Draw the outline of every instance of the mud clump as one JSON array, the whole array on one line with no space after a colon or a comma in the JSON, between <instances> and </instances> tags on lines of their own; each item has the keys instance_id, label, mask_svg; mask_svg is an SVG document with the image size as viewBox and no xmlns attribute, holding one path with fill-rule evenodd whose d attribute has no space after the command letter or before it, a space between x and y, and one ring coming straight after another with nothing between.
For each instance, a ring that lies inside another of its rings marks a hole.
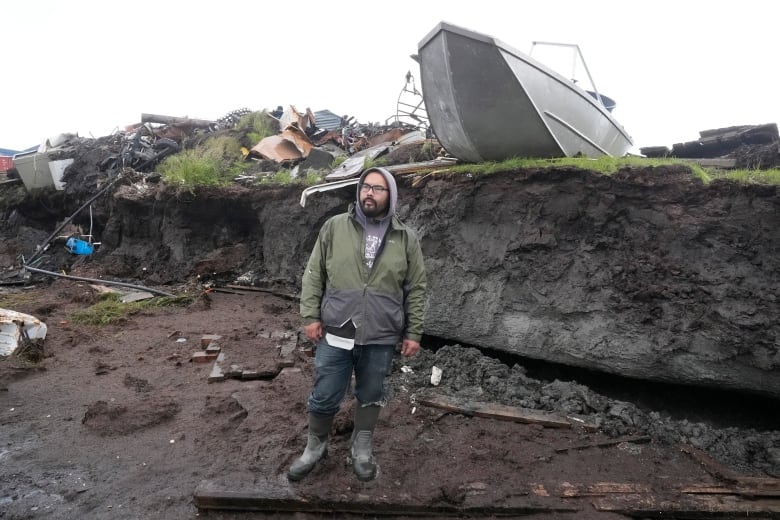
<instances>
[{"instance_id":1,"label":"mud clump","mask_svg":"<svg viewBox=\"0 0 780 520\"><path fill-rule=\"evenodd\" d=\"M137 431L152 427L173 419L182 407L175 401L157 396L147 399L127 404L110 403L106 401L100 400L90 405L84 415L82 422L86 427L101 436L118 436L127 435Z\"/></svg>"}]
</instances>

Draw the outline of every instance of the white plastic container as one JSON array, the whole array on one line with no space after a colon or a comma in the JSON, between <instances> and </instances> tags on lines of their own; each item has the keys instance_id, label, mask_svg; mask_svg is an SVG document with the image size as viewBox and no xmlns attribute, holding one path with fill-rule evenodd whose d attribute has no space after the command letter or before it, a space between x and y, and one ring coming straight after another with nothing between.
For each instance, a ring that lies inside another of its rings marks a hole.
<instances>
[{"instance_id":1,"label":"white plastic container","mask_svg":"<svg viewBox=\"0 0 780 520\"><path fill-rule=\"evenodd\" d=\"M14 155L13 159L14 167L16 168L25 187L29 191L39 189L54 187L51 171L49 167L49 159L47 154L36 151L31 151Z\"/></svg>"}]
</instances>

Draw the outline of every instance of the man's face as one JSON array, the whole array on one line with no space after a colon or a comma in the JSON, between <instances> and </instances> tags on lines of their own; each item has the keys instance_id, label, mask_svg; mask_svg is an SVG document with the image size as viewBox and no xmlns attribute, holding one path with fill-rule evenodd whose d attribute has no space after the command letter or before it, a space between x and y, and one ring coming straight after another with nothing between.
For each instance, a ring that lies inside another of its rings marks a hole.
<instances>
[{"instance_id":1,"label":"man's face","mask_svg":"<svg viewBox=\"0 0 780 520\"><path fill-rule=\"evenodd\" d=\"M389 205L389 196L388 183L382 174L374 172L370 172L364 179L360 191L360 202L363 213L370 218L380 218L386 215ZM366 189L370 186L379 186L381 190L371 189Z\"/></svg>"}]
</instances>

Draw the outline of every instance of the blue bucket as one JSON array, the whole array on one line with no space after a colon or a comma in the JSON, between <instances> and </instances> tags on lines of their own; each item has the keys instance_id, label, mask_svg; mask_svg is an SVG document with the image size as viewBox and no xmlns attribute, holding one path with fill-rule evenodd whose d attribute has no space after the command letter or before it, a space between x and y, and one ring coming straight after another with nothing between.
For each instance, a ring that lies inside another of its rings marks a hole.
<instances>
[{"instance_id":1,"label":"blue bucket","mask_svg":"<svg viewBox=\"0 0 780 520\"><path fill-rule=\"evenodd\" d=\"M94 249L93 245L85 241L71 237L66 241L66 247L70 253L78 255L89 255L93 253Z\"/></svg>"}]
</instances>

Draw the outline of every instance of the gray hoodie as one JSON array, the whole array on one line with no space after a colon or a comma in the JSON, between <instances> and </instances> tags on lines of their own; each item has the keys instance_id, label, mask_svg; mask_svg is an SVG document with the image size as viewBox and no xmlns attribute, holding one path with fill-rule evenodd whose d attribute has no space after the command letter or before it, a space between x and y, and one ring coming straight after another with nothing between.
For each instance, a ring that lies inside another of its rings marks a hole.
<instances>
[{"instance_id":1,"label":"gray hoodie","mask_svg":"<svg viewBox=\"0 0 780 520\"><path fill-rule=\"evenodd\" d=\"M362 226L364 230L364 256L366 260L366 265L370 270L373 266L373 262L381 250L383 240L392 218L396 211L398 195L395 179L389 171L383 168L377 167L366 169L361 175L357 186L355 212L356 219ZM386 215L380 219L369 218L363 213L360 202L360 188L366 176L373 172L380 173L385 179L388 185L389 191L388 211Z\"/></svg>"}]
</instances>

